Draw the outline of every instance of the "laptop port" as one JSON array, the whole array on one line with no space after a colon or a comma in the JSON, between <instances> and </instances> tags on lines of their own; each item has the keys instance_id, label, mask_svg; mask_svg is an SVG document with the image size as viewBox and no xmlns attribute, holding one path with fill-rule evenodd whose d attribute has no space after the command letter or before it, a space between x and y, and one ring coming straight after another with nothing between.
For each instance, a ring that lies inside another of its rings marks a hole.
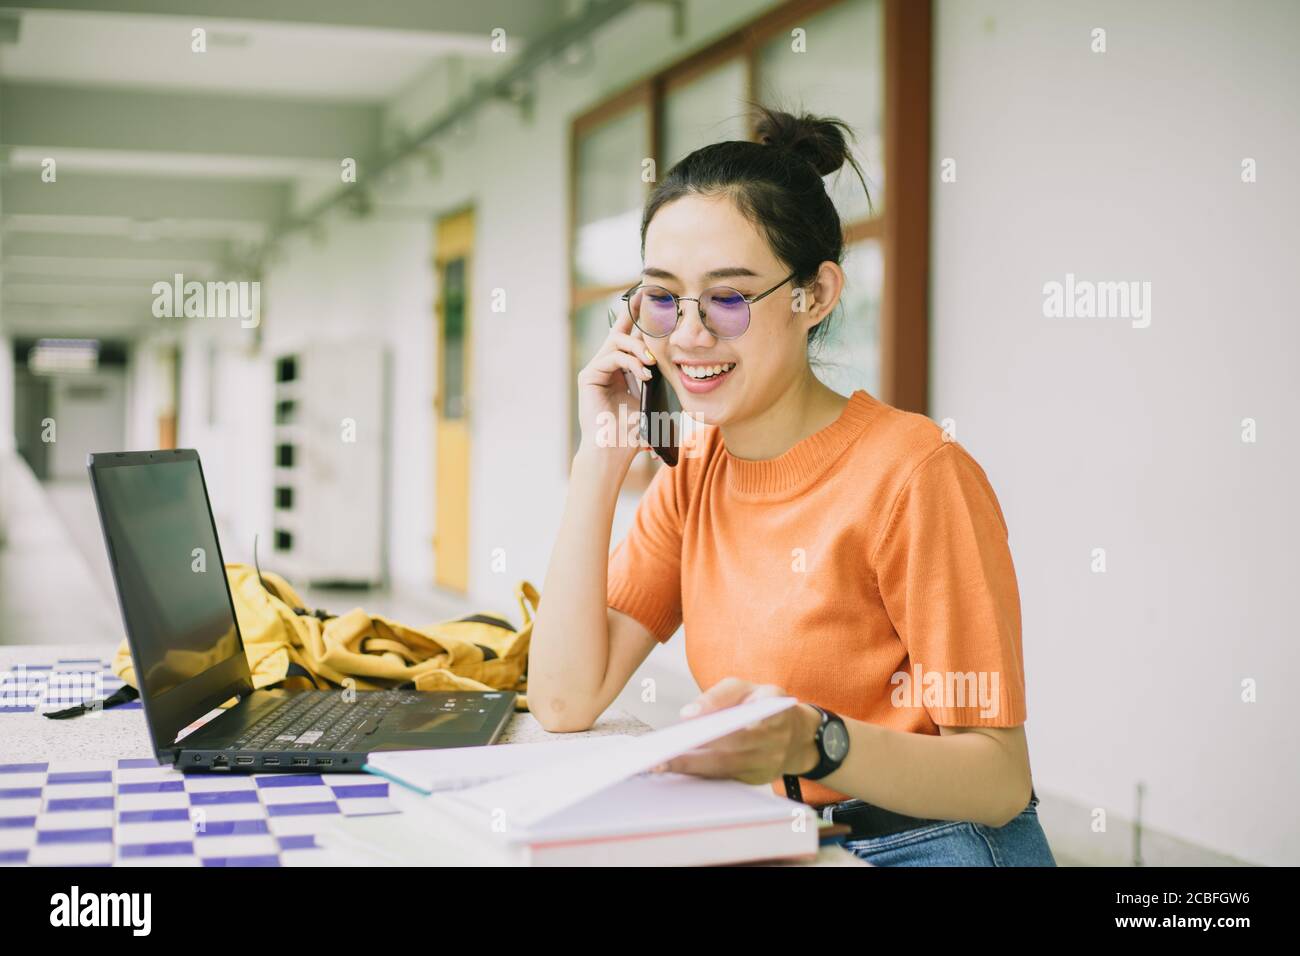
<instances>
[{"instance_id":1,"label":"laptop port","mask_svg":"<svg viewBox=\"0 0 1300 956\"><path fill-rule=\"evenodd\" d=\"M294 757L292 760L292 766L309 766L309 759L305 757Z\"/></svg>"},{"instance_id":2,"label":"laptop port","mask_svg":"<svg viewBox=\"0 0 1300 956\"><path fill-rule=\"evenodd\" d=\"M254 758L250 756L238 756L234 759L237 765L246 766L250 766L254 764Z\"/></svg>"},{"instance_id":3,"label":"laptop port","mask_svg":"<svg viewBox=\"0 0 1300 956\"><path fill-rule=\"evenodd\" d=\"M263 766L280 766L280 757L265 757L263 760Z\"/></svg>"},{"instance_id":4,"label":"laptop port","mask_svg":"<svg viewBox=\"0 0 1300 956\"><path fill-rule=\"evenodd\" d=\"M228 758L224 755L218 755L213 758L211 766L215 769L228 769Z\"/></svg>"},{"instance_id":5,"label":"laptop port","mask_svg":"<svg viewBox=\"0 0 1300 956\"><path fill-rule=\"evenodd\" d=\"M334 761L330 758L316 758L316 766L331 766Z\"/></svg>"}]
</instances>

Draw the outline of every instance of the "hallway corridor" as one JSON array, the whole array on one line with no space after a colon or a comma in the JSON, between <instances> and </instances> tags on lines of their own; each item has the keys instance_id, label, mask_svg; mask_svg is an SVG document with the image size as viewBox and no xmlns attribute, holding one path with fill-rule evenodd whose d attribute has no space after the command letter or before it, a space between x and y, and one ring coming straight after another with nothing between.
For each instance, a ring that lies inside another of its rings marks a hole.
<instances>
[{"instance_id":1,"label":"hallway corridor","mask_svg":"<svg viewBox=\"0 0 1300 956\"><path fill-rule=\"evenodd\" d=\"M0 566L0 644L47 644L115 642L120 639L120 624L108 584L106 559L86 560L99 533L88 485L78 495L75 481L59 487L52 495L41 486L21 457L10 454L0 458ZM81 529L76 536L70 533L66 522L70 517Z\"/></svg>"}]
</instances>

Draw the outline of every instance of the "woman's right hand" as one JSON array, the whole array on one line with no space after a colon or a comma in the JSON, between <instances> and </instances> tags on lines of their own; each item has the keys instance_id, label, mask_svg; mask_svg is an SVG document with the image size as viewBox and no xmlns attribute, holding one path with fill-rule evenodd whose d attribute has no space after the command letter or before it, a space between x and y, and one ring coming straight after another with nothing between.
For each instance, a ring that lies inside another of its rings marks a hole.
<instances>
[{"instance_id":1,"label":"woman's right hand","mask_svg":"<svg viewBox=\"0 0 1300 956\"><path fill-rule=\"evenodd\" d=\"M643 384L650 378L649 366L655 362L637 328L625 311L614 323L606 339L593 357L577 376L579 421L583 448L629 463L637 453L649 447L641 437L639 428L640 396L629 389L625 373Z\"/></svg>"}]
</instances>

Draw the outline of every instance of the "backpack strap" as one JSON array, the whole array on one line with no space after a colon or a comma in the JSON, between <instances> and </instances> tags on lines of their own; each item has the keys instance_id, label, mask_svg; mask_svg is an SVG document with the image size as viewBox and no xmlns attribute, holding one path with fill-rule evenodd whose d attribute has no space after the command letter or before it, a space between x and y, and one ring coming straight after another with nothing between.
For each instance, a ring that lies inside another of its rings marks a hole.
<instances>
[{"instance_id":1,"label":"backpack strap","mask_svg":"<svg viewBox=\"0 0 1300 956\"><path fill-rule=\"evenodd\" d=\"M291 602L270 582L266 580L261 571L258 556L258 536L254 535L253 552L254 568L260 584L266 591L291 608L294 614L298 616L314 617L323 622L331 620L338 616L320 609L312 609L296 606L296 602Z\"/></svg>"},{"instance_id":2,"label":"backpack strap","mask_svg":"<svg viewBox=\"0 0 1300 956\"><path fill-rule=\"evenodd\" d=\"M52 719L66 719L79 716L87 712L107 709L139 699L139 693L137 689L129 684L124 684L111 695L99 701L87 701L61 710L44 712L43 716Z\"/></svg>"},{"instance_id":3,"label":"backpack strap","mask_svg":"<svg viewBox=\"0 0 1300 956\"><path fill-rule=\"evenodd\" d=\"M124 684L111 695L98 701L86 701L65 709L44 712L42 716L57 720L73 718L95 710L104 710L137 700L140 696L138 690L130 684ZM313 675L310 671L291 661L287 668L286 677L301 677L311 682L314 687L321 689L321 683L325 684L326 688L333 687L333 683L318 675ZM279 681L262 689L273 689L283 683Z\"/></svg>"},{"instance_id":4,"label":"backpack strap","mask_svg":"<svg viewBox=\"0 0 1300 956\"><path fill-rule=\"evenodd\" d=\"M320 674L316 674L300 664L290 660L286 668L285 678L298 677L305 679L317 690L326 689L336 689L341 686ZM270 689L280 686L283 680L269 686L263 689Z\"/></svg>"}]
</instances>

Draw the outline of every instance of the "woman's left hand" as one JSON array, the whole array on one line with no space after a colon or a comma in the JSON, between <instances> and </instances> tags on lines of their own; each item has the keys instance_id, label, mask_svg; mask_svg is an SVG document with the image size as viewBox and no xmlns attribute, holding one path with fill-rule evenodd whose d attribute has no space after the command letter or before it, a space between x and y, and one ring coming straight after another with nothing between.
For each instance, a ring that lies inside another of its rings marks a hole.
<instances>
[{"instance_id":1,"label":"woman's left hand","mask_svg":"<svg viewBox=\"0 0 1300 956\"><path fill-rule=\"evenodd\" d=\"M676 772L714 778L733 778L749 784L768 783L780 776L811 771L818 761L814 737L821 717L811 706L801 703L759 722L676 757L655 769L661 772ZM686 718L697 717L761 698L789 696L783 689L774 685L760 685L734 678L726 678L684 708L680 715Z\"/></svg>"}]
</instances>

